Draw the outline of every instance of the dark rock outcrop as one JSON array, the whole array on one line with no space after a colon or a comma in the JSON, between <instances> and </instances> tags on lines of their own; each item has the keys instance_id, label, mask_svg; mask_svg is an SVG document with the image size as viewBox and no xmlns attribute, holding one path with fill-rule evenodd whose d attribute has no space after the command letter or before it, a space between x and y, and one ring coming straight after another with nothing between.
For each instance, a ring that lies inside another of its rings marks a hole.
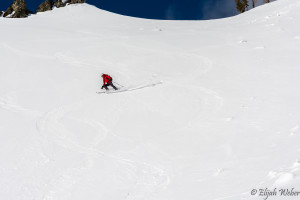
<instances>
[{"instance_id":1,"label":"dark rock outcrop","mask_svg":"<svg viewBox=\"0 0 300 200\"><path fill-rule=\"evenodd\" d=\"M63 7L67 4L65 3L63 3L62 0L55 0L54 5L54 6L58 8Z\"/></svg>"},{"instance_id":2,"label":"dark rock outcrop","mask_svg":"<svg viewBox=\"0 0 300 200\"><path fill-rule=\"evenodd\" d=\"M86 0L67 0L66 3L69 4L75 4L82 3L86 3Z\"/></svg>"},{"instance_id":3,"label":"dark rock outcrop","mask_svg":"<svg viewBox=\"0 0 300 200\"><path fill-rule=\"evenodd\" d=\"M58 8L66 6L68 4L75 4L82 3L86 3L86 0L67 0L63 2L63 0L55 0L54 5L54 6Z\"/></svg>"},{"instance_id":4,"label":"dark rock outcrop","mask_svg":"<svg viewBox=\"0 0 300 200\"><path fill-rule=\"evenodd\" d=\"M4 14L3 16L6 17L11 14L13 13L12 18L22 18L27 17L29 13L32 13L27 9L26 5L25 0L15 0L13 3L7 10Z\"/></svg>"},{"instance_id":5,"label":"dark rock outcrop","mask_svg":"<svg viewBox=\"0 0 300 200\"><path fill-rule=\"evenodd\" d=\"M32 12L27 9L26 5L25 0L15 0L11 6L3 13L1 10L0 13L0 18L3 14L3 17L22 18L27 17L28 15L32 13ZM55 0L53 3L53 0L45 0L45 2L44 2L38 7L37 12L43 12L47 11L52 10L53 6L54 6L58 8L66 6L68 4L73 4L86 3L86 0Z\"/></svg>"},{"instance_id":6,"label":"dark rock outcrop","mask_svg":"<svg viewBox=\"0 0 300 200\"><path fill-rule=\"evenodd\" d=\"M9 15L13 13L13 10L11 5L5 12L4 11L3 17L7 17Z\"/></svg>"},{"instance_id":7,"label":"dark rock outcrop","mask_svg":"<svg viewBox=\"0 0 300 200\"><path fill-rule=\"evenodd\" d=\"M52 10L52 8L54 4L52 1L53 0L47 0L40 5L39 6L36 12L43 12L47 11Z\"/></svg>"}]
</instances>

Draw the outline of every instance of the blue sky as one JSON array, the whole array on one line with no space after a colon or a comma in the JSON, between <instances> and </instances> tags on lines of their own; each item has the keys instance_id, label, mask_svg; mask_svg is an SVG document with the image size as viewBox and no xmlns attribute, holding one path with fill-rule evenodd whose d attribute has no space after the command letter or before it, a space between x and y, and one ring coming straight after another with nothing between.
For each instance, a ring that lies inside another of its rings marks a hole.
<instances>
[{"instance_id":1,"label":"blue sky","mask_svg":"<svg viewBox=\"0 0 300 200\"><path fill-rule=\"evenodd\" d=\"M234 3L234 0L87 0L87 3L94 5L102 9L121 14L126 15L137 17L156 19L186 20L196 20L211 19L227 17L236 14ZM29 9L35 11L39 4L45 0L25 0ZM8 6L10 6L13 0L1 0L0 5L0 10L6 10Z\"/></svg>"}]
</instances>

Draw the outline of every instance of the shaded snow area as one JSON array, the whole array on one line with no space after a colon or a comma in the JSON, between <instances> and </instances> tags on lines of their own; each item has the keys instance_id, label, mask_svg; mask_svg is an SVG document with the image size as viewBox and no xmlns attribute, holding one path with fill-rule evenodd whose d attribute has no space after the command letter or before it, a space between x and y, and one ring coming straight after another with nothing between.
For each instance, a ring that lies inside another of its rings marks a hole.
<instances>
[{"instance_id":1,"label":"shaded snow area","mask_svg":"<svg viewBox=\"0 0 300 200\"><path fill-rule=\"evenodd\" d=\"M300 30L300 0L279 0L231 18L207 21L160 21L132 18L103 11L87 4L73 5L21 19L10 19L0 18L0 70L0 199L9 200L220 200L263 199L267 197L259 194L261 189L278 192L266 199L299 199L300 195L282 196L279 190L286 189L300 192ZM109 73L115 82L125 87L118 93L101 93L101 73Z\"/></svg>"}]
</instances>

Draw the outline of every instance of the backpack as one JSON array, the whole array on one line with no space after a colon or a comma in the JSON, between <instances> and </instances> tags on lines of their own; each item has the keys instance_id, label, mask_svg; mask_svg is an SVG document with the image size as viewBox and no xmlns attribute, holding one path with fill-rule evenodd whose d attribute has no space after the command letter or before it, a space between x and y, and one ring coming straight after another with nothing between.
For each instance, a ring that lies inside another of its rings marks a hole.
<instances>
[{"instance_id":1,"label":"backpack","mask_svg":"<svg viewBox=\"0 0 300 200\"><path fill-rule=\"evenodd\" d=\"M111 77L108 75L106 75L106 78L110 81L112 81L112 77Z\"/></svg>"}]
</instances>

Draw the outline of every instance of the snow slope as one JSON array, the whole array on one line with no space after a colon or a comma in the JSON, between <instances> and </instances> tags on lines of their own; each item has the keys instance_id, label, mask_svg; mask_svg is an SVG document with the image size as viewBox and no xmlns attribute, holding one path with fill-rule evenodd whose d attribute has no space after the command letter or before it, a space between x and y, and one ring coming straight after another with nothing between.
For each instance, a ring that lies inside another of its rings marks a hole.
<instances>
[{"instance_id":1,"label":"snow slope","mask_svg":"<svg viewBox=\"0 0 300 200\"><path fill-rule=\"evenodd\" d=\"M279 0L231 18L207 21L158 21L132 18L105 12L87 4L73 5L21 19L10 19L0 18L0 66L0 199L11 200L99 200L175 200L264 199L257 195L251 196L252 189L269 188L286 188L300 190L300 91L299 87L300 19L300 0ZM138 90L109 94L97 94L101 86L100 76L102 72L110 73L116 82L127 87L140 87ZM285 197L277 195L268 199L299 199L299 196Z\"/></svg>"}]
</instances>

